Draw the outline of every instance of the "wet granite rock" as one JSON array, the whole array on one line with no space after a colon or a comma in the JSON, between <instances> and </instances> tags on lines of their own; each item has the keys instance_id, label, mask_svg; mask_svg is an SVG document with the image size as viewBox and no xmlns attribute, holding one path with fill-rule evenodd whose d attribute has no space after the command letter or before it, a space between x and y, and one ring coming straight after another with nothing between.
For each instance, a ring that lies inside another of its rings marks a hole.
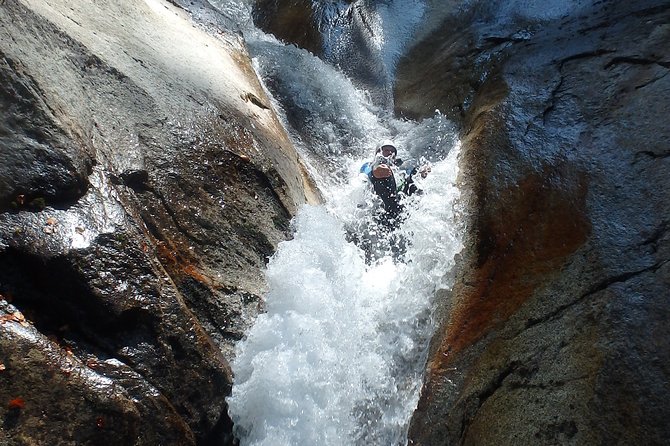
<instances>
[{"instance_id":1,"label":"wet granite rock","mask_svg":"<svg viewBox=\"0 0 670 446\"><path fill-rule=\"evenodd\" d=\"M323 48L323 39L319 29L318 19L315 15L315 9L318 5L313 2L304 0L259 0L253 4L253 19L256 26L286 42L292 43L317 55L322 54Z\"/></svg>"},{"instance_id":2,"label":"wet granite rock","mask_svg":"<svg viewBox=\"0 0 670 446\"><path fill-rule=\"evenodd\" d=\"M252 17L255 25L260 29L275 36L280 40L306 50L343 71L358 88L367 92L373 102L387 108L392 106L392 76L384 60L379 42L387 40L386 36L380 34L380 28L374 24L379 20L377 8L381 6L376 2L346 0L341 2L315 2L304 0L257 0L254 4ZM297 128L309 117L297 116L293 123Z\"/></svg>"},{"instance_id":3,"label":"wet granite rock","mask_svg":"<svg viewBox=\"0 0 670 446\"><path fill-rule=\"evenodd\" d=\"M228 361L232 358L234 345L262 308L263 267L279 241L290 237L288 221L301 203L321 200L259 83L240 36L218 27L226 22L213 7L193 1L194 15L169 3L87 4L61 1L37 2L11 0L0 3L0 162L0 378L2 385L0 444L53 444L222 445L234 443L225 400L233 383ZM195 15L206 22L203 26L192 21Z\"/></svg>"},{"instance_id":4,"label":"wet granite rock","mask_svg":"<svg viewBox=\"0 0 670 446\"><path fill-rule=\"evenodd\" d=\"M614 3L582 1L548 4L539 9L528 3L473 2L459 9L442 9L443 22L416 44L400 65L396 87L398 113L414 117L428 116L438 108L460 125L463 144L461 178L464 200L470 210L468 238L454 289L438 296L438 328L431 345L423 391L409 430L410 445L462 444L491 445L544 444L665 444L670 433L664 420L670 415L667 365L670 361L667 290L670 280L668 222L668 129L664 117L668 114L670 18L667 2Z\"/></svg>"},{"instance_id":5,"label":"wet granite rock","mask_svg":"<svg viewBox=\"0 0 670 446\"><path fill-rule=\"evenodd\" d=\"M0 394L3 405L3 424L0 430L0 440L4 444L80 444L85 445L113 444L117 445L138 444L194 444L193 434L166 398L143 377L118 361L76 354L60 339L52 333L47 336L12 305L3 300L0 304L0 332L0 360L2 364ZM156 427L147 430L147 422Z\"/></svg>"},{"instance_id":6,"label":"wet granite rock","mask_svg":"<svg viewBox=\"0 0 670 446\"><path fill-rule=\"evenodd\" d=\"M0 108L3 112L0 118L0 145L4 148L0 153L0 210L14 210L27 207L38 209L48 204L57 206L61 206L74 201L85 193L88 185L87 178L92 169L93 159L81 141L71 141L77 135L67 135L58 125L52 111L44 103L38 86L17 60L13 60L0 52Z\"/></svg>"}]
</instances>

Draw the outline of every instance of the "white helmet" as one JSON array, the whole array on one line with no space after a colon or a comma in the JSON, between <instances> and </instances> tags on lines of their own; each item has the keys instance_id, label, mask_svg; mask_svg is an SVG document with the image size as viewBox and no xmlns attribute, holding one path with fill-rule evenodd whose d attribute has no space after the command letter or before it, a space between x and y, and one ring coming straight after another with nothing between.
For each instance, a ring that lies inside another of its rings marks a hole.
<instances>
[{"instance_id":1,"label":"white helmet","mask_svg":"<svg viewBox=\"0 0 670 446\"><path fill-rule=\"evenodd\" d=\"M383 147L391 147L394 153L394 155L397 155L397 149L393 141L389 140L385 140L379 147L379 150L380 152Z\"/></svg>"}]
</instances>

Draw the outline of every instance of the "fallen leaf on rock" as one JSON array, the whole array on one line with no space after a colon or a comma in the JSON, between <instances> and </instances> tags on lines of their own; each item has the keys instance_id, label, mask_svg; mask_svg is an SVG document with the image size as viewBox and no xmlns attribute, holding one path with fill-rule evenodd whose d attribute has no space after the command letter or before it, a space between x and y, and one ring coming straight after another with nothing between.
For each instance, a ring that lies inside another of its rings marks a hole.
<instances>
[{"instance_id":1,"label":"fallen leaf on rock","mask_svg":"<svg viewBox=\"0 0 670 446\"><path fill-rule=\"evenodd\" d=\"M16 320L14 315L12 314L3 314L5 315L0 315L0 323L3 323L7 321L14 321Z\"/></svg>"},{"instance_id":2,"label":"fallen leaf on rock","mask_svg":"<svg viewBox=\"0 0 670 446\"><path fill-rule=\"evenodd\" d=\"M48 234L52 234L55 230L54 226L56 225L57 221L57 219L53 217L49 217L46 221L46 224L44 228L44 232Z\"/></svg>"},{"instance_id":3,"label":"fallen leaf on rock","mask_svg":"<svg viewBox=\"0 0 670 446\"><path fill-rule=\"evenodd\" d=\"M25 402L22 398L18 397L13 399L9 401L8 408L11 409L23 409L25 406Z\"/></svg>"},{"instance_id":4,"label":"fallen leaf on rock","mask_svg":"<svg viewBox=\"0 0 670 446\"><path fill-rule=\"evenodd\" d=\"M30 324L26 321L25 317L20 311L16 311L16 312L9 314L0 315L0 323L3 323L7 321L12 321L17 322L21 325L27 328Z\"/></svg>"},{"instance_id":5,"label":"fallen leaf on rock","mask_svg":"<svg viewBox=\"0 0 670 446\"><path fill-rule=\"evenodd\" d=\"M25 316L19 311L13 313L14 320L24 327L28 327L30 325L29 324L26 320Z\"/></svg>"}]
</instances>

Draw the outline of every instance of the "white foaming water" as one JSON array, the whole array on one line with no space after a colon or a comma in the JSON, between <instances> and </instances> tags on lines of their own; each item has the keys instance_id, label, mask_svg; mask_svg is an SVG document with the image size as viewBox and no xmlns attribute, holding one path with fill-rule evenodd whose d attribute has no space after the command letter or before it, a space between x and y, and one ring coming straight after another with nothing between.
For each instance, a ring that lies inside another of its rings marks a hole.
<instances>
[{"instance_id":1,"label":"white foaming water","mask_svg":"<svg viewBox=\"0 0 670 446\"><path fill-rule=\"evenodd\" d=\"M455 204L459 195L455 185L458 149L453 149L447 159L434 164L433 173L421 183L424 194L408 203L409 217L399 231L409 241L404 264L388 256L369 266L365 264L363 252L345 237L345 222L361 213L357 205L366 195L366 185L355 176L324 206L303 208L294 220L295 238L282 243L268 265L267 276L270 291L266 297L267 313L260 316L244 341L239 344L233 367L235 382L228 404L242 445L396 445L405 443L407 426L418 399L427 343L432 331L430 316L431 299L436 290L450 288L448 272L452 269L454 256L461 248Z\"/></svg>"},{"instance_id":2,"label":"white foaming water","mask_svg":"<svg viewBox=\"0 0 670 446\"><path fill-rule=\"evenodd\" d=\"M236 379L227 404L241 445L290 446L405 445L407 427L418 400L428 341L432 333L431 306L436 290L449 289L454 257L461 249L456 181L458 144L451 126L441 114L418 123L393 119L388 112L378 109L341 72L305 51L284 44L251 28L244 33L256 68L295 143L327 200L323 206L304 206L293 221L294 239L281 243L266 270L269 291L265 297L266 310L238 345L232 367ZM389 137L394 138L402 158L417 159L423 155L432 162L432 172L424 179L415 180L424 193L406 200L407 219L392 235L402 242L404 254L379 253L373 263L366 264L364 251L348 240L365 238L375 231L372 214L374 193L358 172L361 164L373 154L376 143ZM391 40L391 33L412 28L423 9L404 12L398 5L422 5L422 1L398 0L381 3L378 25L387 30L379 49L391 58L401 49L404 37ZM248 21L248 1L231 2L219 0L219 7ZM393 23L396 31L384 28Z\"/></svg>"}]
</instances>

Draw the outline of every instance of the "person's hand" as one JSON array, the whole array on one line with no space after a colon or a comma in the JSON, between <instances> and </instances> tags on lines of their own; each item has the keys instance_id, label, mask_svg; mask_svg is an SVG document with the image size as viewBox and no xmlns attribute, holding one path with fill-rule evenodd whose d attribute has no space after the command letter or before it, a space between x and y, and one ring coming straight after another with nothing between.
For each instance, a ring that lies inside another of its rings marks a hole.
<instances>
[{"instance_id":1,"label":"person's hand","mask_svg":"<svg viewBox=\"0 0 670 446\"><path fill-rule=\"evenodd\" d=\"M431 172L431 168L429 165L425 165L420 168L419 172L421 176L421 178L426 178L429 172Z\"/></svg>"},{"instance_id":2,"label":"person's hand","mask_svg":"<svg viewBox=\"0 0 670 446\"><path fill-rule=\"evenodd\" d=\"M387 178L391 176L392 176L393 172L391 168L388 165L384 164L380 164L373 169L372 173L375 178Z\"/></svg>"}]
</instances>

